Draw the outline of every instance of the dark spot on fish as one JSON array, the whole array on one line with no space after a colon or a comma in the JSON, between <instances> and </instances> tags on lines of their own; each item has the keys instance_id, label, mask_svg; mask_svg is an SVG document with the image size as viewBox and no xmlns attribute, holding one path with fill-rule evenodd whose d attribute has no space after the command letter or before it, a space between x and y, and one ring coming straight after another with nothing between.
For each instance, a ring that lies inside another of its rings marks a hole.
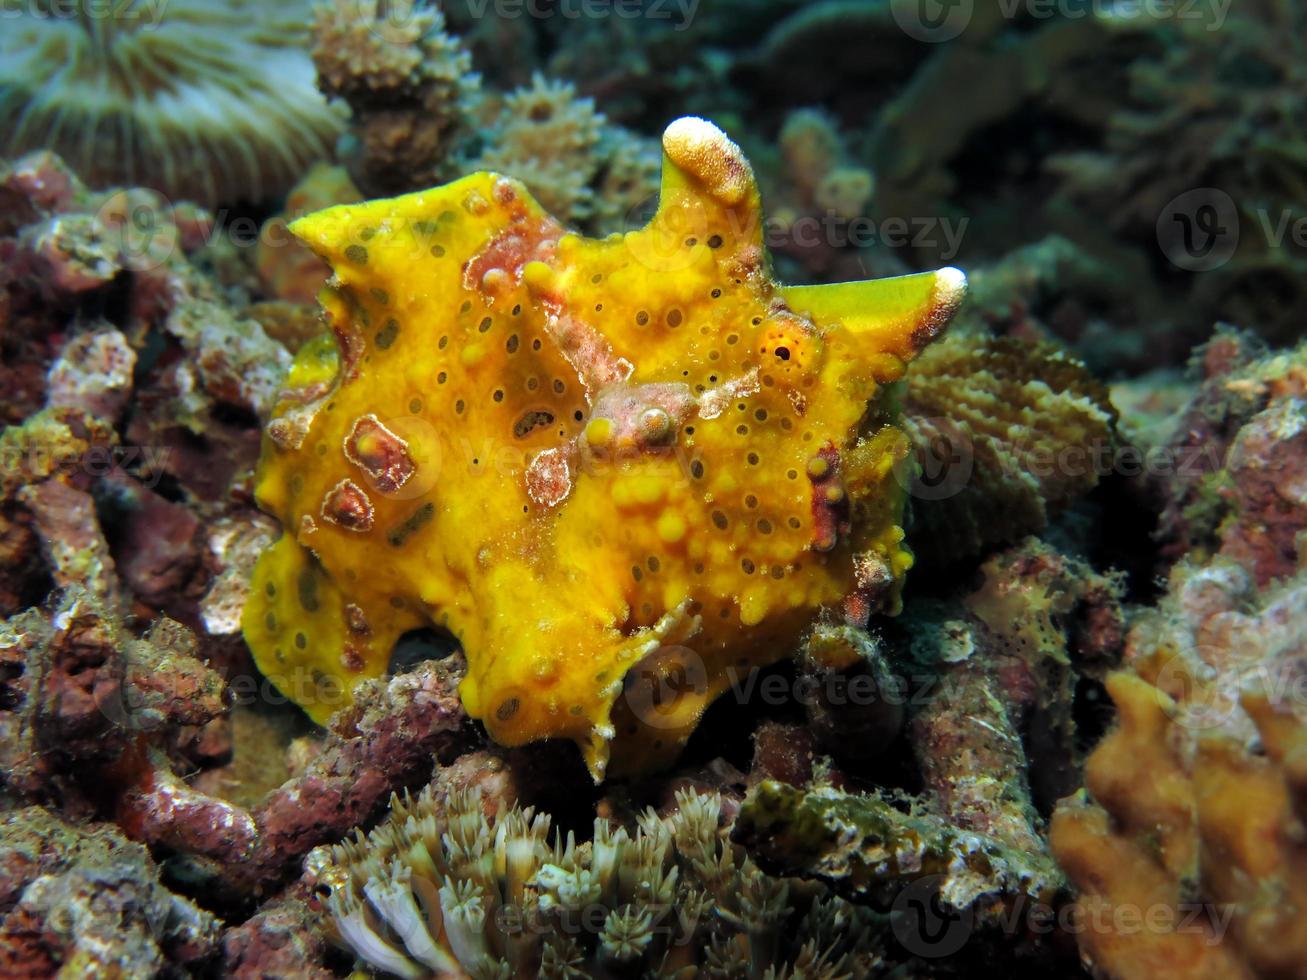
<instances>
[{"instance_id":1,"label":"dark spot on fish","mask_svg":"<svg viewBox=\"0 0 1307 980\"><path fill-rule=\"evenodd\" d=\"M402 546L406 540L428 523L434 517L434 506L430 501L420 507L402 522L390 530L387 534L387 540L390 545L397 547Z\"/></svg>"},{"instance_id":2,"label":"dark spot on fish","mask_svg":"<svg viewBox=\"0 0 1307 980\"><path fill-rule=\"evenodd\" d=\"M395 340L400 328L399 323L393 318L388 320L382 328L375 334L375 340L378 348L382 350L390 349Z\"/></svg>"},{"instance_id":3,"label":"dark spot on fish","mask_svg":"<svg viewBox=\"0 0 1307 980\"><path fill-rule=\"evenodd\" d=\"M519 439L524 438L536 428L552 424L555 418L553 414L547 411L539 410L527 412L514 423L513 430L514 437Z\"/></svg>"},{"instance_id":4,"label":"dark spot on fish","mask_svg":"<svg viewBox=\"0 0 1307 980\"><path fill-rule=\"evenodd\" d=\"M304 609L309 612L316 612L319 607L317 570L313 568L307 568L298 575L297 583L299 602Z\"/></svg>"}]
</instances>

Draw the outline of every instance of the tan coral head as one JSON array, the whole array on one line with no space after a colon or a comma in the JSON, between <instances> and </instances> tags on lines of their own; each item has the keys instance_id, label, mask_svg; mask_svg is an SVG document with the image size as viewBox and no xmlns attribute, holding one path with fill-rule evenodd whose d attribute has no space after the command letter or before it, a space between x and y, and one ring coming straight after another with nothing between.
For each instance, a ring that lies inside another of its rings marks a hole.
<instances>
[{"instance_id":1,"label":"tan coral head","mask_svg":"<svg viewBox=\"0 0 1307 980\"><path fill-rule=\"evenodd\" d=\"M957 270L828 286L784 287L771 278L753 172L737 146L706 120L687 118L667 127L660 207L646 227L599 240L565 232L514 179L480 172L431 191L329 209L299 220L292 229L332 265L336 278L323 297L333 335L301 352L266 442L255 492L287 530L257 568L243 629L261 669L320 721L363 679L382 674L400 633L433 623L452 632L467 652L464 706L503 745L562 737L579 743L593 776L650 769L674 760L711 700L787 654L824 609L861 623L875 610L894 612L911 555L903 545L901 472L909 447L877 395L941 329L962 297L965 279Z\"/></svg>"}]
</instances>

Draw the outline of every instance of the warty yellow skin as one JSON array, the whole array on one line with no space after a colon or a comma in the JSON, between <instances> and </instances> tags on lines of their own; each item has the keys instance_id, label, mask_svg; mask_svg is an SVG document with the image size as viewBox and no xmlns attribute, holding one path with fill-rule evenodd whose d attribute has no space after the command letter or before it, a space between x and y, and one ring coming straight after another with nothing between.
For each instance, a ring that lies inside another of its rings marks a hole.
<instances>
[{"instance_id":1,"label":"warty yellow skin","mask_svg":"<svg viewBox=\"0 0 1307 980\"><path fill-rule=\"evenodd\" d=\"M429 624L451 631L467 654L464 706L503 745L560 737L577 742L593 775L645 770L673 760L709 703L750 671L785 657L823 610L861 620L872 610L897 611L900 580L911 562L899 523L907 446L878 395L945 324L966 283L957 270L823 287L783 287L770 278L754 176L735 144L703 119L680 119L667 129L660 209L642 229L596 241L562 231L515 180L482 172L430 191L324 210L291 226L336 272L322 299L333 332L300 353L269 429L255 487L259 504L282 521L284 534L257 565L243 628L261 671L319 722L343 705L359 680L382 675L400 634Z\"/></svg>"}]
</instances>

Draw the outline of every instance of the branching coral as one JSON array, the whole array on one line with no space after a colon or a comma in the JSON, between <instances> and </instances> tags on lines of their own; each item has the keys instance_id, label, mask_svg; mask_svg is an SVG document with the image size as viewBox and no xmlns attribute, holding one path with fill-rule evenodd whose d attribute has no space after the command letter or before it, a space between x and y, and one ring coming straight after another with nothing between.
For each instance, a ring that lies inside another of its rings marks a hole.
<instances>
[{"instance_id":1,"label":"branching coral","mask_svg":"<svg viewBox=\"0 0 1307 980\"><path fill-rule=\"evenodd\" d=\"M1155 33L1160 41L1153 56L1140 58L1128 67L1129 90L1119 109L1109 118L1103 150L1053 157L1049 166L1066 177L1064 193L1099 208L1118 229L1151 233L1167 203L1184 192L1207 186L1216 186L1241 199L1265 201L1267 192L1302 200L1302 174L1295 162L1307 148L1300 139L1304 124L1302 96L1307 87L1299 32L1290 5L1280 5L1273 15L1242 4L1231 10L1229 22L1216 29L1200 17L1176 17L1163 24L1128 18L1102 20L1117 34Z\"/></svg>"},{"instance_id":2,"label":"branching coral","mask_svg":"<svg viewBox=\"0 0 1307 980\"><path fill-rule=\"evenodd\" d=\"M145 184L171 196L207 203L272 196L294 183L307 164L330 153L341 122L314 87L312 66L304 47L307 0L270 5L250 0L175 0L163 5L40 2L7 12L0 42L0 132L4 132L3 153L15 156L36 148L53 148L94 185Z\"/></svg>"},{"instance_id":3,"label":"branching coral","mask_svg":"<svg viewBox=\"0 0 1307 980\"><path fill-rule=\"evenodd\" d=\"M509 174L523 181L546 210L573 225L600 231L621 231L642 217L637 208L651 201L657 190L659 155L656 143L609 124L603 115L595 110L593 99L578 97L572 84L553 82L536 73L530 86L519 88L505 97L500 111L492 123L492 137L470 167Z\"/></svg>"},{"instance_id":4,"label":"branching coral","mask_svg":"<svg viewBox=\"0 0 1307 980\"><path fill-rule=\"evenodd\" d=\"M322 90L330 97L343 99L350 106L352 143L344 154L354 180L365 193L393 193L425 186L449 175L445 168L479 87L479 77L471 71L471 58L458 41L446 32L443 12L436 6L419 5L412 0L332 0L315 8L313 57Z\"/></svg>"},{"instance_id":5,"label":"branching coral","mask_svg":"<svg viewBox=\"0 0 1307 980\"><path fill-rule=\"evenodd\" d=\"M875 180L870 170L857 161L835 119L819 109L807 108L789 113L781 127L767 199L772 202L769 220L778 253L798 262L815 281L837 280L865 272L870 249L860 247L867 238ZM889 266L888 249L875 252L875 266Z\"/></svg>"},{"instance_id":6,"label":"branching coral","mask_svg":"<svg viewBox=\"0 0 1307 980\"><path fill-rule=\"evenodd\" d=\"M727 976L836 978L866 976L880 961L867 929L868 913L845 902L765 875L725 837L718 798L686 791L677 794L677 810L663 818L648 810L631 831L597 818L592 840L578 844L572 834L551 833L550 816L515 807L487 820L479 793L455 792L443 798L429 788L415 799L393 799L390 818L365 836L311 853L306 861L339 939L372 969L407 978L464 974L477 978L608 976L612 975Z\"/></svg>"},{"instance_id":7,"label":"branching coral","mask_svg":"<svg viewBox=\"0 0 1307 980\"><path fill-rule=\"evenodd\" d=\"M906 430L913 440L922 474L913 482L914 514L913 545L930 561L979 554L983 549L1044 529L1051 515L1094 486L1108 465L1114 441L1114 415L1104 389L1074 357L1046 344L962 334L950 338L924 353L913 366L904 402Z\"/></svg>"},{"instance_id":8,"label":"branching coral","mask_svg":"<svg viewBox=\"0 0 1307 980\"><path fill-rule=\"evenodd\" d=\"M1172 576L1170 596L1132 629L1127 650L1134 669L1111 675L1107 684L1121 721L1089 758L1085 779L1093 800L1066 800L1053 821L1050 839L1056 855L1080 891L1081 951L1100 974L1120 980L1149 977L1279 977L1300 975L1307 947L1302 909L1307 903L1307 856L1301 840L1307 794L1307 726L1302 698L1304 639L1307 634L1307 581L1301 575L1260 595L1245 570L1219 558L1206 566L1179 566Z\"/></svg>"},{"instance_id":9,"label":"branching coral","mask_svg":"<svg viewBox=\"0 0 1307 980\"><path fill-rule=\"evenodd\" d=\"M863 216L874 189L874 178L869 170L851 164L846 158L846 149L833 121L818 110L798 110L787 117L780 134L780 144L787 176L797 194L800 208L826 210L841 219L847 220Z\"/></svg>"}]
</instances>

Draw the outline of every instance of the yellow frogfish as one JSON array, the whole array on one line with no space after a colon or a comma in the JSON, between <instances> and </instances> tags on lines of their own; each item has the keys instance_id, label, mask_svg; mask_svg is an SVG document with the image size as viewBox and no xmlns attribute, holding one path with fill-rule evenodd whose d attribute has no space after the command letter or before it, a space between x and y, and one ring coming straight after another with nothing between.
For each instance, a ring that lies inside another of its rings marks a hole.
<instances>
[{"instance_id":1,"label":"yellow frogfish","mask_svg":"<svg viewBox=\"0 0 1307 980\"><path fill-rule=\"evenodd\" d=\"M681 118L666 128L659 206L644 228L595 240L568 232L541 209L518 180L483 171L430 191L320 210L290 227L335 270L321 298L331 330L299 351L267 431L256 481L256 499L285 529L256 567L242 627L260 670L318 722L343 705L357 682L384 674L398 637L422 626L448 631L464 649L469 668L459 690L466 709L504 746L557 737L576 741L593 776L644 771L673 761L710 703L749 672L790 655L819 615L862 621L873 611L897 612L901 579L912 561L900 526L907 445L881 392L942 329L962 298L966 278L956 270L825 286L782 286L771 277L756 181L738 146L705 119Z\"/></svg>"}]
</instances>

